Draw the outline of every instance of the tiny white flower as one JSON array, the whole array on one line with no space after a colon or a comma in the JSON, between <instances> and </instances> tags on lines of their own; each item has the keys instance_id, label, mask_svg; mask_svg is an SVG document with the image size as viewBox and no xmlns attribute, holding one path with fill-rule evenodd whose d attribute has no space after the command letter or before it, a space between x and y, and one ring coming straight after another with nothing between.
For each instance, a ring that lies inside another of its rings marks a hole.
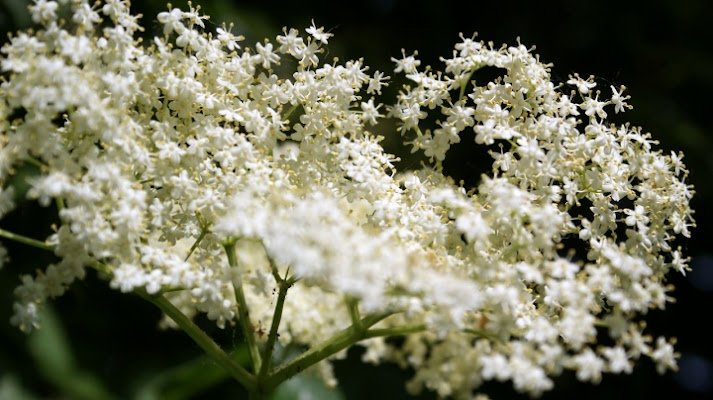
<instances>
[{"instance_id":1,"label":"tiny white flower","mask_svg":"<svg viewBox=\"0 0 713 400\"><path fill-rule=\"evenodd\" d=\"M578 74L574 74L574 77L570 76L570 78L567 82L568 84L576 86L579 92L583 94L587 94L597 85L593 81L593 77L591 76L586 80L582 79Z\"/></svg>"},{"instance_id":2,"label":"tiny white flower","mask_svg":"<svg viewBox=\"0 0 713 400\"><path fill-rule=\"evenodd\" d=\"M315 27L314 20L312 20L312 25L306 29L306 32L313 36L315 39L323 44L327 44L329 38L333 36L333 33L324 32L324 27L317 28Z\"/></svg>"}]
</instances>

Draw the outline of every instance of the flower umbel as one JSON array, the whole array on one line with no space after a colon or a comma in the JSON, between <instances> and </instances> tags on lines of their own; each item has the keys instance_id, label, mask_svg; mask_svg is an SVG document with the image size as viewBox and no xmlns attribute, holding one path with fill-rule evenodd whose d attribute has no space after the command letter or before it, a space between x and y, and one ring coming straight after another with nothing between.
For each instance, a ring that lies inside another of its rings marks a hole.
<instances>
[{"instance_id":1,"label":"flower umbel","mask_svg":"<svg viewBox=\"0 0 713 400\"><path fill-rule=\"evenodd\" d=\"M639 356L651 357L661 372L677 368L671 339L651 337L638 320L651 308L664 308L670 299L664 277L672 270L685 272L687 260L673 242L692 228L691 192L681 154L664 154L641 128L607 123L608 110L619 114L629 108L621 86L606 100L594 81L574 75L566 82L577 90L566 94L551 80L550 67L523 45L497 48L464 36L441 71L421 67L416 52L395 60L394 72L409 80L392 103L378 96L389 78L377 70L372 76L362 59L321 64L320 54L332 35L312 22L304 38L296 28L247 48L225 25L208 34L199 8L171 8L157 16L163 35L143 44L134 36L142 29L124 1L107 1L102 8L78 1L36 1L30 11L40 30L17 34L2 48L0 96L0 217L14 209L12 176L24 162L42 166L27 195L43 205L56 201L62 225L42 243L1 231L0 236L52 250L61 259L36 275L22 275L11 322L26 332L39 327L38 311L48 299L60 295L90 267L105 273L113 289L140 294L167 313L166 324L182 328L250 391L263 395L306 366L317 365L326 382L333 382L328 361L359 341L371 362L393 361L416 370L408 390L432 389L442 396L468 397L486 380L511 380L516 389L535 396L554 387L551 378L570 368L583 381L600 382L603 373L628 373ZM476 187L464 189L443 173L442 162L467 130L475 132L475 143L500 146ZM240 324L251 352L251 369L236 366L190 319L201 312L218 325ZM400 127L394 132L433 161L417 170L399 171L374 132L383 118L396 118ZM272 349L276 343L306 345L311 349L286 365L271 365ZM485 65L503 70L503 77L484 83L470 81L473 74ZM295 69L287 76L272 69L289 58ZM71 23L57 16L60 7L69 7ZM598 343L598 329L611 338L606 348ZM406 335L399 347L381 337Z\"/></svg>"}]
</instances>

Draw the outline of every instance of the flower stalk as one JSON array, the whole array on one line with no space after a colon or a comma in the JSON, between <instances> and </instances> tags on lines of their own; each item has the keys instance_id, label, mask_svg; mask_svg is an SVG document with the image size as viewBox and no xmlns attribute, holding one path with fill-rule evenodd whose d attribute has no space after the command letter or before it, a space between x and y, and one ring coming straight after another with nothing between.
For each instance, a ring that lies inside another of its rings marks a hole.
<instances>
[{"instance_id":1,"label":"flower stalk","mask_svg":"<svg viewBox=\"0 0 713 400\"><path fill-rule=\"evenodd\" d=\"M0 237L1 237L31 246L37 248L49 251L53 251L54 247L45 242L25 236L14 233L0 228Z\"/></svg>"},{"instance_id":2,"label":"flower stalk","mask_svg":"<svg viewBox=\"0 0 713 400\"><path fill-rule=\"evenodd\" d=\"M238 263L235 247L237 240L231 240L224 244L224 248L227 256L230 267L233 269L232 282L238 309L238 320L249 351L254 373L260 372L262 361L259 349L256 342L254 327L250 319L249 308L245 297L242 278L243 273L241 268Z\"/></svg>"},{"instance_id":3,"label":"flower stalk","mask_svg":"<svg viewBox=\"0 0 713 400\"><path fill-rule=\"evenodd\" d=\"M262 364L258 374L258 379L263 380L265 379L272 365L272 356L277 339L279 335L278 331L283 311L284 304L288 290L292 284L288 278L287 280L287 272L285 278L280 278L277 282L278 289L277 300L273 314L272 321L264 349L264 353L262 359ZM275 275L279 278L278 274Z\"/></svg>"},{"instance_id":4,"label":"flower stalk","mask_svg":"<svg viewBox=\"0 0 713 400\"><path fill-rule=\"evenodd\" d=\"M237 381L249 391L254 391L256 384L256 380L253 374L252 374L240 365L207 335L206 333L162 295L151 295L142 289L136 289L134 292L147 301L155 305L170 318L187 334L219 365L223 368Z\"/></svg>"},{"instance_id":5,"label":"flower stalk","mask_svg":"<svg viewBox=\"0 0 713 400\"><path fill-rule=\"evenodd\" d=\"M353 345L367 337L366 329L393 314L391 313L369 315L363 318L359 322L359 327L352 325L344 329L330 338L316 346L308 350L293 360L278 368L269 376L265 380L265 386L269 388L274 388L284 381L317 363Z\"/></svg>"}]
</instances>

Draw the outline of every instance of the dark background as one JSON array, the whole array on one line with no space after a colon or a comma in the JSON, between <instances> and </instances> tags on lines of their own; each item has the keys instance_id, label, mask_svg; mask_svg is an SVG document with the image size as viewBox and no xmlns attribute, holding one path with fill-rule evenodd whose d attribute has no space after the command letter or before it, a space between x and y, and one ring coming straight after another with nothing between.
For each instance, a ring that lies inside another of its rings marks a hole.
<instances>
[{"instance_id":1,"label":"dark background","mask_svg":"<svg viewBox=\"0 0 713 400\"><path fill-rule=\"evenodd\" d=\"M713 257L709 240L713 223L708 205L712 199L713 101L713 32L711 28L712 0L596 1L563 0L518 2L476 1L375 0L342 3L322 1L199 1L213 23L235 22L234 32L247 36L244 45L252 47L265 36L274 40L283 26L299 28L303 33L312 21L334 33L325 61L338 56L342 61L364 57L365 64L385 72L393 68L391 57L418 50L422 64L440 68L439 56L449 57L461 31L467 37L477 31L484 41L514 44L518 37L528 46L533 45L543 61L555 64L551 72L557 81L565 81L571 73L596 76L599 87L626 85L634 109L624 114L624 119L651 132L665 152L683 151L696 193L693 203L698 227L684 244L685 252L692 257L693 270L685 276L670 276L677 302L648 316L650 333L678 337L677 349L682 355L679 372L659 376L650 362L639 362L631 376L606 376L598 386L578 383L571 374L561 377L543 399L654 398L670 395L680 399L713 399L713 353L708 326L713 302ZM54 333L55 340L64 331L66 341L53 345L52 338L27 337L5 323L0 323L0 398L98 398L97 389L111 398L132 398L140 387L156 380L156 374L178 365L201 379L193 378L196 394L206 386L213 387L193 396L189 384L172 382L184 392L173 397L164 393L163 398L240 398L238 386L211 371L209 362L198 359L202 352L180 332L164 332L153 329L160 314L142 301L110 290L92 274L72 287L72 291L51 304L61 323ZM408 398L402 386L409 374L389 365L378 367L361 365L357 349L335 365L342 392L320 395L351 399L383 399ZM4 241L14 262L0 270L0 322L8 320L18 274L44 267L51 257ZM53 210L39 209L32 204L25 205L1 222L1 226L41 237ZM28 25L21 1L0 0L0 30L8 32ZM146 15L142 21L149 34L159 28L154 15L165 8L159 1L135 1L132 8ZM43 372L52 362L52 348L70 348L73 356L58 356L68 374L59 378ZM486 385L493 398L518 398L506 385ZM232 331L213 332L226 347L240 342ZM77 392L73 379L96 387ZM457 150L468 166L468 142ZM482 171L454 170L454 174L478 176ZM177 7L185 8L184 1L173 1ZM181 375L174 369L167 375Z\"/></svg>"}]
</instances>

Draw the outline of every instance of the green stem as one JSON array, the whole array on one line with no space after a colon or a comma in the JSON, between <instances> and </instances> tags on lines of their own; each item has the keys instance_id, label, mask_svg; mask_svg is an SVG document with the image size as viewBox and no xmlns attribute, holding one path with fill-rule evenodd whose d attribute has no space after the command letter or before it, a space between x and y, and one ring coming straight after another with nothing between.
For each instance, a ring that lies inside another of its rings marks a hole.
<instances>
[{"instance_id":1,"label":"green stem","mask_svg":"<svg viewBox=\"0 0 713 400\"><path fill-rule=\"evenodd\" d=\"M352 297L347 296L345 300L347 304L352 322L352 326L357 327L355 328L361 329L361 319L358 307L358 300Z\"/></svg>"},{"instance_id":2,"label":"green stem","mask_svg":"<svg viewBox=\"0 0 713 400\"><path fill-rule=\"evenodd\" d=\"M186 288L184 287L179 287L169 286L167 287L163 287L159 290L158 294L162 294L169 293L173 292L186 290Z\"/></svg>"},{"instance_id":3,"label":"green stem","mask_svg":"<svg viewBox=\"0 0 713 400\"><path fill-rule=\"evenodd\" d=\"M366 337L366 330L373 325L391 315L393 313L385 313L366 316L360 320L361 329L356 329L353 325L343 330L317 346L310 349L287 364L279 368L275 372L265 379L264 384L265 388L274 388L286 380L317 363L358 342Z\"/></svg>"},{"instance_id":4,"label":"green stem","mask_svg":"<svg viewBox=\"0 0 713 400\"><path fill-rule=\"evenodd\" d=\"M259 372L259 380L262 380L267 374L271 365L272 355L277 337L278 336L277 332L280 322L287 291L291 285L284 279L279 281L278 282L279 288L278 297L274 312L270 330L264 352L262 365Z\"/></svg>"},{"instance_id":5,"label":"green stem","mask_svg":"<svg viewBox=\"0 0 713 400\"><path fill-rule=\"evenodd\" d=\"M108 265L105 264L95 260L93 260L88 263L88 266L96 271L101 273L105 275L110 278L114 276L111 270Z\"/></svg>"},{"instance_id":6,"label":"green stem","mask_svg":"<svg viewBox=\"0 0 713 400\"><path fill-rule=\"evenodd\" d=\"M189 250L189 251L184 260L185 261L187 261L200 243L204 238L208 231L207 227L203 226L201 230L201 232L199 236Z\"/></svg>"},{"instance_id":7,"label":"green stem","mask_svg":"<svg viewBox=\"0 0 713 400\"><path fill-rule=\"evenodd\" d=\"M278 268L277 268L275 263L269 255L267 256L269 264L271 268L271 272L276 282L280 283L286 281L279 274ZM286 278L289 271L289 267L285 273Z\"/></svg>"},{"instance_id":8,"label":"green stem","mask_svg":"<svg viewBox=\"0 0 713 400\"><path fill-rule=\"evenodd\" d=\"M411 325L380 329L374 329L366 331L365 338L370 338L386 336L400 336L425 331L427 328L427 326L423 324L419 325Z\"/></svg>"},{"instance_id":9,"label":"green stem","mask_svg":"<svg viewBox=\"0 0 713 400\"><path fill-rule=\"evenodd\" d=\"M26 156L25 161L34 166L38 168L42 171L46 171L48 167L46 164L36 158L31 156Z\"/></svg>"},{"instance_id":10,"label":"green stem","mask_svg":"<svg viewBox=\"0 0 713 400\"><path fill-rule=\"evenodd\" d=\"M58 197L56 198L55 199L55 203L58 211L62 211L65 207L65 203L63 198ZM66 221L62 221L63 225L65 222Z\"/></svg>"},{"instance_id":11,"label":"green stem","mask_svg":"<svg viewBox=\"0 0 713 400\"><path fill-rule=\"evenodd\" d=\"M500 338L496 335L492 333L483 330L471 329L463 329L463 332L478 336L480 336L491 340L497 342L501 342Z\"/></svg>"},{"instance_id":12,"label":"green stem","mask_svg":"<svg viewBox=\"0 0 713 400\"><path fill-rule=\"evenodd\" d=\"M254 391L256 383L255 377L236 362L231 356L226 353L202 330L189 318L164 297L160 295L156 296L149 295L144 289L136 289L135 292L144 299L154 304L168 316L200 346L214 361L228 372L233 378L239 382L249 391Z\"/></svg>"},{"instance_id":13,"label":"green stem","mask_svg":"<svg viewBox=\"0 0 713 400\"><path fill-rule=\"evenodd\" d=\"M594 326L599 327L609 327L609 324L604 321L605 320L600 319L596 319L594 323Z\"/></svg>"},{"instance_id":14,"label":"green stem","mask_svg":"<svg viewBox=\"0 0 713 400\"><path fill-rule=\"evenodd\" d=\"M242 270L239 268L235 248L236 241L231 241L223 244L227 255L230 267L237 269L233 275L233 285L236 299L238 306L239 322L249 350L253 367L253 372L258 373L261 368L261 358L250 319L249 315L249 311L245 297L242 281Z\"/></svg>"},{"instance_id":15,"label":"green stem","mask_svg":"<svg viewBox=\"0 0 713 400\"><path fill-rule=\"evenodd\" d=\"M283 119L285 119L285 120L302 104L298 103L292 107L283 115Z\"/></svg>"},{"instance_id":16,"label":"green stem","mask_svg":"<svg viewBox=\"0 0 713 400\"><path fill-rule=\"evenodd\" d=\"M50 251L54 251L54 247L46 243L46 242L31 238L8 231L0 228L0 237L2 237L22 243L31 246L45 250Z\"/></svg>"},{"instance_id":17,"label":"green stem","mask_svg":"<svg viewBox=\"0 0 713 400\"><path fill-rule=\"evenodd\" d=\"M468 76L461 84L459 96L458 100L460 101L464 97L467 86L471 79L473 75L480 67L476 65L470 72Z\"/></svg>"}]
</instances>

